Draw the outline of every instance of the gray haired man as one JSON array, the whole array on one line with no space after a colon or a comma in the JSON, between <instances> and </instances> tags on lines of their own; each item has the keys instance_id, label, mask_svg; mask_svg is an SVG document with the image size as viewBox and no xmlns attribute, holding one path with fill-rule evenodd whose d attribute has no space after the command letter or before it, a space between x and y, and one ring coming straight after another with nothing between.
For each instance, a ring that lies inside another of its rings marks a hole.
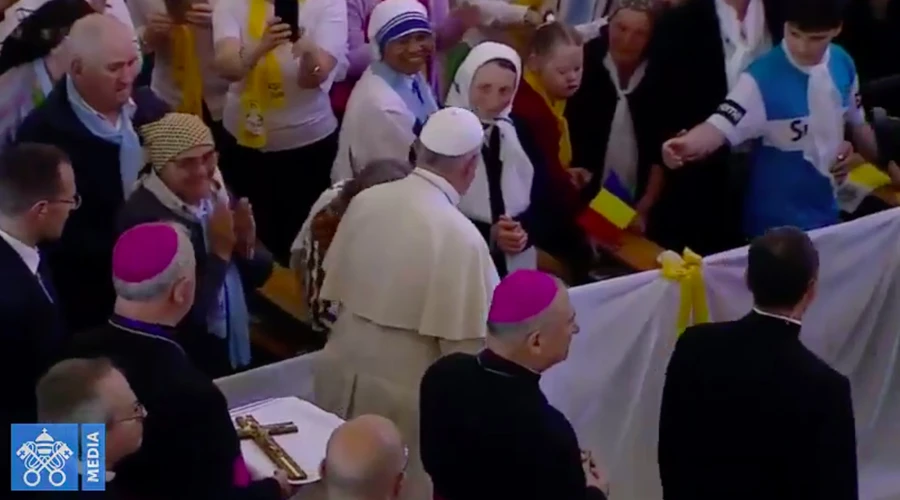
<instances>
[{"instance_id":1,"label":"gray haired man","mask_svg":"<svg viewBox=\"0 0 900 500\"><path fill-rule=\"evenodd\" d=\"M293 492L284 475L249 482L249 474L240 452L240 444L224 397L212 380L191 363L179 343L192 332L178 331L176 327L192 306L195 293L195 263L193 247L184 227L170 223L149 223L135 226L120 235L113 250L112 263L113 282L117 295L114 314L106 325L75 338L75 355L82 357L107 356L123 370L149 414L145 421L145 440L140 450L117 468L117 480L123 490L142 497L175 499L188 498L243 500L279 500Z\"/></svg>"},{"instance_id":2,"label":"gray haired man","mask_svg":"<svg viewBox=\"0 0 900 500\"><path fill-rule=\"evenodd\" d=\"M124 458L140 449L143 435L143 421L146 413L123 374L106 358L88 359L67 359L56 364L39 380L36 390L38 409L38 421L46 423L102 423L106 424L105 454L107 483L113 480L115 466ZM108 484L106 499L114 495L114 489Z\"/></svg>"}]
</instances>

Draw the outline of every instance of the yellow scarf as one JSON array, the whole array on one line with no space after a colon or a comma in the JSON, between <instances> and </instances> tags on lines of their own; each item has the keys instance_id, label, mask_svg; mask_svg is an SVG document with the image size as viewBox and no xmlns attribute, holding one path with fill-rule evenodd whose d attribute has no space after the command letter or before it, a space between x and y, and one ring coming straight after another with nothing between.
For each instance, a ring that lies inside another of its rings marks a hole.
<instances>
[{"instance_id":1,"label":"yellow scarf","mask_svg":"<svg viewBox=\"0 0 900 500\"><path fill-rule=\"evenodd\" d=\"M524 76L525 81L531 86L534 91L538 93L547 105L556 119L560 135L559 146L559 160L562 167L567 168L571 167L572 155L572 148L570 138L568 123L565 117L566 100L551 100L542 83L537 75L526 69Z\"/></svg>"},{"instance_id":2,"label":"yellow scarf","mask_svg":"<svg viewBox=\"0 0 900 500\"><path fill-rule=\"evenodd\" d=\"M269 51L264 57L250 72L245 79L245 85L240 98L242 115L243 117L237 139L239 144L247 148L259 149L265 146L267 139L264 119L266 111L284 106L285 95L282 76L279 64L273 51ZM262 38L266 24L267 0L249 0L248 30L250 37L257 42Z\"/></svg>"},{"instance_id":3,"label":"yellow scarf","mask_svg":"<svg viewBox=\"0 0 900 500\"><path fill-rule=\"evenodd\" d=\"M195 38L193 29L187 25L177 25L172 36L172 50L174 81L180 90L182 97L177 111L202 117L203 89L200 65L196 52Z\"/></svg>"}]
</instances>

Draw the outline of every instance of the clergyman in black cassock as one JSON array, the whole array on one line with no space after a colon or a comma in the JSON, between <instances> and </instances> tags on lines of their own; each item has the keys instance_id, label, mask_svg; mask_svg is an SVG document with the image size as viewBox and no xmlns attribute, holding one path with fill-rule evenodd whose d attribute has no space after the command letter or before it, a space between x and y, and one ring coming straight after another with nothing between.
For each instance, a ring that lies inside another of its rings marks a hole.
<instances>
[{"instance_id":1,"label":"clergyman in black cassock","mask_svg":"<svg viewBox=\"0 0 900 500\"><path fill-rule=\"evenodd\" d=\"M116 312L107 324L75 336L70 356L83 358L108 357L123 373L147 412L144 422L144 439L139 451L123 460L116 468L116 481L123 490L144 497L166 499L279 500L283 496L279 482L272 478L251 482L241 454L238 436L228 410L226 399L210 378L193 365L175 339L177 333L172 325L178 324L193 304L193 284L180 289L181 284L194 279L193 250L186 230L179 226L167 223L149 223L136 226L121 235L113 251L113 273L117 293ZM177 234L177 251L174 256L163 253L171 250L172 230ZM177 265L190 268L179 275L170 268ZM152 290L160 291L160 296L148 296ZM164 286L167 278L175 283ZM141 321L134 318L141 312Z\"/></svg>"},{"instance_id":2,"label":"clergyman in black cassock","mask_svg":"<svg viewBox=\"0 0 900 500\"><path fill-rule=\"evenodd\" d=\"M807 236L797 228L777 228L756 239L750 247L747 280L756 304L752 312L737 321L689 327L679 339L667 370L660 418L658 460L665 500L734 500L766 498L792 500L856 500L858 496L855 429L850 382L805 347L800 340L800 318L813 297L818 258Z\"/></svg>"},{"instance_id":3,"label":"clergyman in black cassock","mask_svg":"<svg viewBox=\"0 0 900 500\"><path fill-rule=\"evenodd\" d=\"M599 486L599 476L589 484L586 478L583 456L574 430L564 415L548 403L539 386L540 372L565 359L571 337L577 330L568 296L554 279L539 271L518 270L505 277L495 290L489 321L488 349L476 355L457 353L441 358L429 368L422 380L420 398L420 428L422 461L433 482L436 500L543 500L606 499Z\"/></svg>"}]
</instances>

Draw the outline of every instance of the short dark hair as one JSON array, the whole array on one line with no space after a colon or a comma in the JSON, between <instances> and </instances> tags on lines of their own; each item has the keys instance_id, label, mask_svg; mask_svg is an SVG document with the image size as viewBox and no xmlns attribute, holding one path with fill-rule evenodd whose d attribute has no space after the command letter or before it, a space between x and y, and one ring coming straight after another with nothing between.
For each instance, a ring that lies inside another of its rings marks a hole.
<instances>
[{"instance_id":1,"label":"short dark hair","mask_svg":"<svg viewBox=\"0 0 900 500\"><path fill-rule=\"evenodd\" d=\"M793 307L800 302L817 276L819 267L818 253L812 242L805 232L795 227L779 227L768 231L751 242L748 253L748 265L746 273L747 284L758 307L777 308Z\"/></svg>"},{"instance_id":2,"label":"short dark hair","mask_svg":"<svg viewBox=\"0 0 900 500\"><path fill-rule=\"evenodd\" d=\"M66 359L51 367L46 374L42 376L36 387L38 418L40 422L49 423L106 423L108 412L97 390L97 384L115 368L110 360L105 358L93 358L91 359Z\"/></svg>"},{"instance_id":3,"label":"short dark hair","mask_svg":"<svg viewBox=\"0 0 900 500\"><path fill-rule=\"evenodd\" d=\"M60 149L52 145L33 143L22 143L10 146L0 154L0 213L9 216L19 215L31 208L36 203L57 197L61 192L60 165L70 162L68 156Z\"/></svg>"},{"instance_id":4,"label":"short dark hair","mask_svg":"<svg viewBox=\"0 0 900 500\"><path fill-rule=\"evenodd\" d=\"M785 21L801 31L811 33L827 31L839 28L843 21L848 0L783 0L785 4Z\"/></svg>"}]
</instances>

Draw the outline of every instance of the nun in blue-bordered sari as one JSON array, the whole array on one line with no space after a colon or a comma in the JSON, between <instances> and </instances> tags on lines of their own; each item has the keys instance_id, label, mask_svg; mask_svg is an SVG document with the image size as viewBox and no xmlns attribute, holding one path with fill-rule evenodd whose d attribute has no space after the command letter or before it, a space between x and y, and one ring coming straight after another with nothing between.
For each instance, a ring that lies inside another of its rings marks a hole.
<instances>
[{"instance_id":1,"label":"nun in blue-bordered sari","mask_svg":"<svg viewBox=\"0 0 900 500\"><path fill-rule=\"evenodd\" d=\"M29 16L22 21L3 43L0 53L0 150L13 141L15 132L26 116L35 108L41 104L67 69L62 43L75 21L96 11L84 0L52 0L42 5Z\"/></svg>"},{"instance_id":2,"label":"nun in blue-bordered sari","mask_svg":"<svg viewBox=\"0 0 900 500\"><path fill-rule=\"evenodd\" d=\"M411 148L427 118L439 108L427 79L434 51L434 37L426 9L418 0L385 0L374 7L367 30L377 57L356 84L348 102L340 134L338 154L331 174L334 182L352 177L373 160L394 159L404 161L409 160Z\"/></svg>"}]
</instances>

